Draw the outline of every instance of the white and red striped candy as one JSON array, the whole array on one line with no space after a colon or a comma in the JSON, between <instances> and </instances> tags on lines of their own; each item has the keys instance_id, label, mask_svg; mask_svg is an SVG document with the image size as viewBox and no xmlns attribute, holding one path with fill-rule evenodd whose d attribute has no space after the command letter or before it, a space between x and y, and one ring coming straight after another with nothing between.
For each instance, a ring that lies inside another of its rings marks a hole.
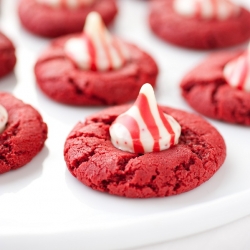
<instances>
[{"instance_id":1,"label":"white and red striped candy","mask_svg":"<svg viewBox=\"0 0 250 250\"><path fill-rule=\"evenodd\" d=\"M115 37L111 36L111 35L106 28L99 14L95 12L91 12L87 17L84 28L84 31L80 37L72 38L67 41L65 45L65 52L79 68L86 70L101 71L105 71L118 69L121 67L129 60L130 56L126 46L122 41Z\"/></svg>"},{"instance_id":2,"label":"white and red striped candy","mask_svg":"<svg viewBox=\"0 0 250 250\"><path fill-rule=\"evenodd\" d=\"M8 114L5 108L1 105L0 106L0 132L1 134L4 130L8 121Z\"/></svg>"},{"instance_id":3,"label":"white and red striped candy","mask_svg":"<svg viewBox=\"0 0 250 250\"><path fill-rule=\"evenodd\" d=\"M43 4L49 6L53 8L60 8L62 7L70 9L74 9L78 8L82 6L86 6L91 4L95 2L97 0L36 0L38 3Z\"/></svg>"},{"instance_id":4,"label":"white and red striped candy","mask_svg":"<svg viewBox=\"0 0 250 250\"><path fill-rule=\"evenodd\" d=\"M152 86L149 84L144 84L141 89L137 99L132 107L127 111L117 117L110 127L110 134L112 143L115 147L125 151L136 153L144 153L161 151L167 149L173 145L178 143L179 137L181 132L181 128L177 121L172 117L164 113L157 104Z\"/></svg>"},{"instance_id":5,"label":"white and red striped candy","mask_svg":"<svg viewBox=\"0 0 250 250\"><path fill-rule=\"evenodd\" d=\"M197 17L203 19L212 19L225 20L236 16L239 15L240 11L240 7L236 5L229 0L174 0L173 7L175 11L181 15L189 17Z\"/></svg>"},{"instance_id":6,"label":"white and red striped candy","mask_svg":"<svg viewBox=\"0 0 250 250\"><path fill-rule=\"evenodd\" d=\"M233 60L227 63L223 70L224 76L228 84L235 88L249 92L250 92L250 45L249 43L248 50L240 56Z\"/></svg>"}]
</instances>

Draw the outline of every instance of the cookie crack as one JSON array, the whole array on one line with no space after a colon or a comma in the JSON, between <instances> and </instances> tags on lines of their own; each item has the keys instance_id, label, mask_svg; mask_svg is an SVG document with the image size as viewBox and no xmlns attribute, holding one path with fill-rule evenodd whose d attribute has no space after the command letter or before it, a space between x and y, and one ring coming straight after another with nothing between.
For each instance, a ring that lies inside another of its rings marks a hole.
<instances>
[{"instance_id":1,"label":"cookie crack","mask_svg":"<svg viewBox=\"0 0 250 250\"><path fill-rule=\"evenodd\" d=\"M237 122L242 123L243 123L245 119L247 122L245 123L250 123L250 108L245 105L243 101L240 97L236 95L235 98L237 100L241 107L241 109L237 109L236 111L236 107L233 111L233 116L236 117L235 113L240 113L242 118L240 119L242 120Z\"/></svg>"},{"instance_id":2,"label":"cookie crack","mask_svg":"<svg viewBox=\"0 0 250 250\"><path fill-rule=\"evenodd\" d=\"M74 171L76 171L83 163L88 162L92 159L90 158L93 157L97 152L94 150L90 150L88 153L87 150L83 156L79 158L74 160L74 161L70 166L70 168ZM90 145L89 147L91 148Z\"/></svg>"},{"instance_id":3,"label":"cookie crack","mask_svg":"<svg viewBox=\"0 0 250 250\"><path fill-rule=\"evenodd\" d=\"M195 164L195 160L191 157L190 157L188 162L183 162L175 167L174 170L175 174L178 170L183 170L190 171L190 166Z\"/></svg>"},{"instance_id":4,"label":"cookie crack","mask_svg":"<svg viewBox=\"0 0 250 250\"><path fill-rule=\"evenodd\" d=\"M136 159L141 156L139 155L131 155L125 159L121 159L117 164L118 170L117 168L117 172L108 176L107 179L101 181L101 185L102 187L105 191L109 191L109 190L108 186L112 184L113 185L115 184L116 186L127 183L130 187L134 187L132 186L136 184L129 183L134 177L138 169L133 170L129 169L126 172L126 167L130 162L131 160ZM155 190L159 188L155 186L155 185L150 182L146 184L141 186L142 187L147 187L147 186Z\"/></svg>"},{"instance_id":5,"label":"cookie crack","mask_svg":"<svg viewBox=\"0 0 250 250\"><path fill-rule=\"evenodd\" d=\"M86 97L93 100L97 101L102 104L107 105L107 101L104 99L98 96L93 94L91 95L87 94L84 90L85 89L80 88L74 78L70 77L69 76L68 81L73 87L74 87L75 91L76 94L80 96L84 95ZM85 86L86 88L89 84L89 82L86 82Z\"/></svg>"},{"instance_id":6,"label":"cookie crack","mask_svg":"<svg viewBox=\"0 0 250 250\"><path fill-rule=\"evenodd\" d=\"M184 92L187 94L194 88L198 86L207 86L205 85L211 84L215 85L215 90L217 93L217 88L221 87L223 85L227 84L224 78L220 78L216 79L217 80L210 82L212 81L201 81L201 80L197 82L196 82L193 80L184 84L185 80L183 82L181 85Z\"/></svg>"},{"instance_id":7,"label":"cookie crack","mask_svg":"<svg viewBox=\"0 0 250 250\"><path fill-rule=\"evenodd\" d=\"M124 171L125 171L126 166L127 166L130 161L130 160L138 158L138 155L133 156L129 157L128 157L124 159L124 158L119 159L118 163L117 161L117 165L119 169L119 170Z\"/></svg>"},{"instance_id":8,"label":"cookie crack","mask_svg":"<svg viewBox=\"0 0 250 250\"><path fill-rule=\"evenodd\" d=\"M69 83L74 87L75 91L76 94L79 95L83 95L84 93L82 89L80 88L79 87L73 78L69 77L68 80Z\"/></svg>"},{"instance_id":9,"label":"cookie crack","mask_svg":"<svg viewBox=\"0 0 250 250\"><path fill-rule=\"evenodd\" d=\"M188 147L194 155L198 157L201 161L203 166L205 165L207 157L207 152L215 148L212 145L207 143L206 140L202 139L202 135L198 135L194 132L190 130L186 131L188 132L182 132L182 133L179 140L179 144Z\"/></svg>"},{"instance_id":10,"label":"cookie crack","mask_svg":"<svg viewBox=\"0 0 250 250\"><path fill-rule=\"evenodd\" d=\"M92 119L87 121L87 124L95 123L99 123L99 122L104 124L107 125L111 125L117 117L117 115L109 115L106 117L102 117L101 119L97 117L92 118Z\"/></svg>"},{"instance_id":11,"label":"cookie crack","mask_svg":"<svg viewBox=\"0 0 250 250\"><path fill-rule=\"evenodd\" d=\"M142 185L131 183L128 185L133 188L141 190L145 188L150 188L156 195L159 191L159 190L158 186L151 183L149 183Z\"/></svg>"},{"instance_id":12,"label":"cookie crack","mask_svg":"<svg viewBox=\"0 0 250 250\"><path fill-rule=\"evenodd\" d=\"M218 113L218 102L216 98L216 96L219 90L222 86L226 84L226 82L224 80L220 79L218 81L217 79L214 83L214 88L212 92L211 99L211 101L214 105L214 110L216 116Z\"/></svg>"},{"instance_id":13,"label":"cookie crack","mask_svg":"<svg viewBox=\"0 0 250 250\"><path fill-rule=\"evenodd\" d=\"M193 157L191 156L188 161L189 162L183 162L174 168L174 174L176 181L176 182L173 186L173 191L178 192L178 189L182 187L187 187L187 185L180 179L179 174L183 171L185 171L185 175L187 175L191 172L190 167L194 165L195 165L195 161ZM201 182L200 181L200 177L197 176L192 178L193 179L197 179L197 183Z\"/></svg>"},{"instance_id":14,"label":"cookie crack","mask_svg":"<svg viewBox=\"0 0 250 250\"><path fill-rule=\"evenodd\" d=\"M85 137L92 138L96 138L101 140L105 140L105 141L109 139L107 138L106 138L103 136L98 136L97 134L90 132L79 132L78 130L77 134L75 134L68 136L67 140L68 138L68 140L71 139L71 140L73 139L77 139L79 137L83 137L87 138ZM67 153L69 149L69 148L64 152Z\"/></svg>"},{"instance_id":15,"label":"cookie crack","mask_svg":"<svg viewBox=\"0 0 250 250\"><path fill-rule=\"evenodd\" d=\"M20 123L19 121L10 128L10 127L7 123L7 126L5 132L1 135L0 142L0 152L1 152L0 156L0 160L4 161L6 164L7 165L12 165L10 164L9 164L8 155L12 153L16 153L15 154L18 152L12 152L13 150L12 144L11 144L10 140L17 135L19 130Z\"/></svg>"}]
</instances>

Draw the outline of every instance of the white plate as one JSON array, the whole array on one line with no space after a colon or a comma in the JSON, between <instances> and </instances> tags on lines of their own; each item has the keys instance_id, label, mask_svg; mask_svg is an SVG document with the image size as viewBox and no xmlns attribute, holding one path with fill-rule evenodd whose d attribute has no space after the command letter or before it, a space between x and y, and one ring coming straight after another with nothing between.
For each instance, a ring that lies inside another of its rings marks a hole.
<instances>
[{"instance_id":1,"label":"white plate","mask_svg":"<svg viewBox=\"0 0 250 250\"><path fill-rule=\"evenodd\" d=\"M250 147L249 128L210 120L213 125L219 130L224 137L227 145L227 159L221 168L210 180L194 190L177 196L153 199L130 199L117 197L94 191L78 182L67 170L63 157L63 146L66 137L75 124L80 120L102 108L71 107L55 103L42 94L35 84L33 72L33 66L38 56L48 44L49 40L36 37L28 33L21 27L16 14L16 1L4 0L1 19L1 28L14 42L17 48L18 63L15 69L15 73L1 80L0 91L9 91L21 99L37 108L41 113L49 128L49 137L42 152L23 168L4 174L0 176L0 241L1 249L43 249L71 249L76 250L81 249L122 249L146 245L178 238L211 229L250 214L250 164L249 153ZM162 42L151 33L147 25L147 1L129 0L119 0L120 12L112 31L128 40L132 41L151 53L157 61L161 70L156 91L158 102L188 111L192 111L181 97L178 85L183 75L205 57L208 52L199 52L178 48ZM250 8L249 0L240 1Z\"/></svg>"}]
</instances>

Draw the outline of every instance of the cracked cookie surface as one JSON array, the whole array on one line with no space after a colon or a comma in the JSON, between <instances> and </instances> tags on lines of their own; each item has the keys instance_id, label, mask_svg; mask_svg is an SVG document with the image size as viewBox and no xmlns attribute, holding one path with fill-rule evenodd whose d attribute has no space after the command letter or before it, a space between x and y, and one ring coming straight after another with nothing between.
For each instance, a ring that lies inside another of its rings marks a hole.
<instances>
[{"instance_id":1,"label":"cracked cookie surface","mask_svg":"<svg viewBox=\"0 0 250 250\"><path fill-rule=\"evenodd\" d=\"M153 86L155 86L158 69L156 64L152 57L135 46L128 43L128 49L130 50L131 60L119 69L105 72L91 71L87 71L77 68L74 64L66 55L63 48L66 41L75 35L70 35L54 40L49 48L43 54L39 59L35 66L35 73L38 84L42 91L53 100L67 104L78 105L108 105L121 104L135 99L136 98L141 87L144 83L148 82Z\"/></svg>"},{"instance_id":2,"label":"cracked cookie surface","mask_svg":"<svg viewBox=\"0 0 250 250\"><path fill-rule=\"evenodd\" d=\"M10 94L1 92L0 95L0 104L6 108L8 115L8 122L4 131L0 135L0 174L4 173L11 170L19 168L23 166L31 160L43 147L45 141L47 137L47 125L43 121L41 115L31 106L22 102Z\"/></svg>"},{"instance_id":3,"label":"cracked cookie surface","mask_svg":"<svg viewBox=\"0 0 250 250\"><path fill-rule=\"evenodd\" d=\"M182 95L191 106L200 113L209 117L232 123L236 123L250 126L250 93L231 87L227 82L223 74L223 70L226 64L231 60L238 57L243 52L219 52L212 55L186 75L182 81L181 85L182 91Z\"/></svg>"},{"instance_id":4,"label":"cracked cookie surface","mask_svg":"<svg viewBox=\"0 0 250 250\"><path fill-rule=\"evenodd\" d=\"M187 113L183 111L161 106L164 112L171 115L178 121L182 128L180 139L178 144L165 151L142 154L138 154L121 151L113 146L110 140L109 127L118 115L126 111L130 106L125 105L110 108L87 118L85 122L79 122L70 133L65 143L64 156L69 170L79 181L95 190L121 196L136 198L161 197L179 194L190 190L200 185L211 177L219 168L223 164L226 154L226 149L224 141L218 131L200 117L196 115Z\"/></svg>"}]
</instances>

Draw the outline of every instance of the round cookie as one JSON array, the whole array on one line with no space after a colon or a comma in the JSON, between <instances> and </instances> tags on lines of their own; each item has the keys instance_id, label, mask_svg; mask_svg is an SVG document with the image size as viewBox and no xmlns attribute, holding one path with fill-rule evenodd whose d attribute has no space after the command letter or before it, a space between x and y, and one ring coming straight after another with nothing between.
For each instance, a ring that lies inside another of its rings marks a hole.
<instances>
[{"instance_id":1,"label":"round cookie","mask_svg":"<svg viewBox=\"0 0 250 250\"><path fill-rule=\"evenodd\" d=\"M0 33L0 77L4 76L11 72L13 69L15 65L16 61L15 53L15 49L11 41L1 32Z\"/></svg>"},{"instance_id":2,"label":"round cookie","mask_svg":"<svg viewBox=\"0 0 250 250\"><path fill-rule=\"evenodd\" d=\"M220 52L212 55L186 75L182 81L181 85L182 91L182 95L191 106L200 113L209 117L232 123L236 123L250 126L250 93L231 87L227 82L223 74L223 69L227 63L242 54L242 52Z\"/></svg>"},{"instance_id":3,"label":"round cookie","mask_svg":"<svg viewBox=\"0 0 250 250\"><path fill-rule=\"evenodd\" d=\"M4 131L0 135L0 142L1 140L0 149L0 174L4 173L11 170L19 168L23 166L27 163L31 161L34 156L42 149L45 141L47 137L47 125L43 121L41 115L31 106L22 102L10 94L1 92L0 95L0 104L7 110L8 116L8 122Z\"/></svg>"},{"instance_id":4,"label":"round cookie","mask_svg":"<svg viewBox=\"0 0 250 250\"><path fill-rule=\"evenodd\" d=\"M103 20L106 25L110 24L113 20L117 13L117 8L115 0L98 0L90 6L86 6L75 9L59 8L57 9L46 6L39 3L35 0L20 0L18 11L21 22L26 29L35 34L46 37L50 37L52 38L71 33L80 32L83 28L86 17L90 12L94 11L98 12L102 16Z\"/></svg>"},{"instance_id":5,"label":"round cookie","mask_svg":"<svg viewBox=\"0 0 250 250\"><path fill-rule=\"evenodd\" d=\"M78 105L106 105L121 104L127 102L136 98L141 87L146 82L150 82L152 86L155 86L158 68L152 57L132 44L127 44L129 50L132 58L123 66L119 69L104 72L100 71L82 70L78 68L66 54L63 48L67 40L73 37L77 37L77 34L62 37L54 40L51 45L38 60L35 66L35 73L37 82L42 91L53 100L67 104Z\"/></svg>"},{"instance_id":6,"label":"round cookie","mask_svg":"<svg viewBox=\"0 0 250 250\"><path fill-rule=\"evenodd\" d=\"M239 16L230 18L226 20L220 21L215 19L207 20L200 20L196 17L188 18L176 13L173 7L173 0L152 0L151 5L151 10L149 18L149 24L154 33L164 40L171 43L184 47L195 49L211 49L232 46L250 40L250 12L244 8L241 8Z\"/></svg>"},{"instance_id":7,"label":"round cookie","mask_svg":"<svg viewBox=\"0 0 250 250\"><path fill-rule=\"evenodd\" d=\"M178 121L182 128L182 132L178 144L166 150L159 152L140 154L125 152L115 148L111 142L109 132L109 127L118 115L126 111L131 106L127 105L123 105L107 109L87 118L84 123L80 122L76 125L69 135L65 143L64 155L69 171L80 181L91 188L99 191L121 196L137 198L160 197L178 194L188 191L198 186L209 179L219 168L223 164L226 154L226 147L223 139L217 130L197 115L187 113L183 111L161 106L162 110L166 113L171 115Z\"/></svg>"}]
</instances>

